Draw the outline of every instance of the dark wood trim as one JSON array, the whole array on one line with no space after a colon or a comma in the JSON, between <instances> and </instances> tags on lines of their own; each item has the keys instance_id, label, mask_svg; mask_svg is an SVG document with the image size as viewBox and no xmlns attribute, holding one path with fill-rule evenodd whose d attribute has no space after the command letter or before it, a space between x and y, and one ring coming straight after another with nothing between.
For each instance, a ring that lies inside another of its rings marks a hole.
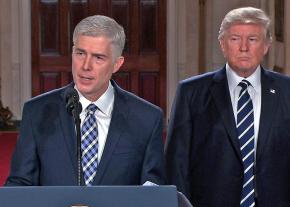
<instances>
[{"instance_id":1,"label":"dark wood trim","mask_svg":"<svg viewBox=\"0 0 290 207\"><path fill-rule=\"evenodd\" d=\"M31 31L32 45L32 51L31 49L32 57L32 96L36 96L40 90L40 88L39 81L40 83L39 76L37 75L33 75L38 73L39 57L39 50L40 52L39 43L39 32L32 32L35 31L39 31L39 27L40 23L39 21L40 17L39 13L40 9L39 10L40 5L38 0L31 0L31 27L32 33Z\"/></svg>"},{"instance_id":2,"label":"dark wood trim","mask_svg":"<svg viewBox=\"0 0 290 207\"><path fill-rule=\"evenodd\" d=\"M284 0L275 0L275 36L277 41L282 42L284 41L284 8L285 3Z\"/></svg>"},{"instance_id":3,"label":"dark wood trim","mask_svg":"<svg viewBox=\"0 0 290 207\"><path fill-rule=\"evenodd\" d=\"M167 31L167 26L166 22L167 18L167 12L166 7L167 9L167 4L166 0L159 0L159 4L158 6L159 10L158 15L159 13L159 21L158 40L157 45L158 43L160 62L160 76L159 74L160 80L159 79L160 85L160 106L163 110L165 114L166 112L167 104L167 92L166 88L167 78L167 63L166 65L167 57L167 52L166 54L167 48L167 37L166 39Z\"/></svg>"},{"instance_id":4,"label":"dark wood trim","mask_svg":"<svg viewBox=\"0 0 290 207\"><path fill-rule=\"evenodd\" d=\"M206 70L206 63L205 59L206 55L206 46L205 41L206 43L206 36L203 34L206 34L206 0L199 0L199 36L198 55L198 71L200 74L205 72Z\"/></svg>"}]
</instances>

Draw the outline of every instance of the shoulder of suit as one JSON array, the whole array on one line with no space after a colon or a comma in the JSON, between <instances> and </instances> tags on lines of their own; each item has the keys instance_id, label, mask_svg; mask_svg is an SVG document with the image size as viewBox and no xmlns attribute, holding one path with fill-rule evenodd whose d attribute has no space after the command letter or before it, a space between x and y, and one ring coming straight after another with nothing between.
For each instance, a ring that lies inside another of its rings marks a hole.
<instances>
[{"instance_id":1,"label":"shoulder of suit","mask_svg":"<svg viewBox=\"0 0 290 207\"><path fill-rule=\"evenodd\" d=\"M278 80L286 81L286 82L290 83L290 77L287 75L279 73L275 71L265 70L266 75L268 75L268 76Z\"/></svg>"},{"instance_id":2,"label":"shoulder of suit","mask_svg":"<svg viewBox=\"0 0 290 207\"><path fill-rule=\"evenodd\" d=\"M142 108L142 110L150 111L155 112L162 113L162 109L159 107L140 97L134 94L119 87L114 89L117 91L116 95L120 97L118 98L124 99L124 100L128 106L129 107L132 109L136 110Z\"/></svg>"},{"instance_id":3,"label":"shoulder of suit","mask_svg":"<svg viewBox=\"0 0 290 207\"><path fill-rule=\"evenodd\" d=\"M34 105L35 104L49 102L59 102L61 100L62 96L62 95L64 91L67 86L64 87L52 90L42 94L36 96L32 98L25 103L25 105L30 104Z\"/></svg>"},{"instance_id":4,"label":"shoulder of suit","mask_svg":"<svg viewBox=\"0 0 290 207\"><path fill-rule=\"evenodd\" d=\"M190 77L186 79L180 81L179 83L179 87L200 87L209 86L211 82L212 82L214 77L219 71L219 70L217 71L207 72L202 74Z\"/></svg>"}]
</instances>

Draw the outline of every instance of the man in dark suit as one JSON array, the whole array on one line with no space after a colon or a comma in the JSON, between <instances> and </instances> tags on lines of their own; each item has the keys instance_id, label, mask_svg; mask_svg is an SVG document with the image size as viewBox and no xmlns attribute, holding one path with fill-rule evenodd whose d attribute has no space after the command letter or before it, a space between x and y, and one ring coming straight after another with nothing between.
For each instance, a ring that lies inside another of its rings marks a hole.
<instances>
[{"instance_id":1,"label":"man in dark suit","mask_svg":"<svg viewBox=\"0 0 290 207\"><path fill-rule=\"evenodd\" d=\"M5 185L77 185L77 167L76 130L72 116L66 110L66 92L71 88L76 88L82 108L80 115L81 123L81 141L82 155L81 166L84 176L83 183L88 186L93 185L140 185L147 183L164 184L164 168L162 134L162 113L161 109L134 95L121 89L111 78L112 74L119 70L124 61L122 54L125 42L125 34L123 28L112 19L104 16L96 15L84 19L76 27L73 35L72 70L74 83L39 96L27 102L24 106L19 138L11 164L11 171Z\"/></svg>"},{"instance_id":2,"label":"man in dark suit","mask_svg":"<svg viewBox=\"0 0 290 207\"><path fill-rule=\"evenodd\" d=\"M274 72L263 69L260 65L271 43L270 22L268 17L262 10L250 7L234 9L226 15L221 25L219 35L220 45L227 62L222 69L187 79L179 84L170 120L167 142L165 147L166 163L166 168L168 175L169 183L176 185L178 189L186 195L194 206L221 207L245 206L280 207L290 206L290 92L290 78Z\"/></svg>"}]
</instances>

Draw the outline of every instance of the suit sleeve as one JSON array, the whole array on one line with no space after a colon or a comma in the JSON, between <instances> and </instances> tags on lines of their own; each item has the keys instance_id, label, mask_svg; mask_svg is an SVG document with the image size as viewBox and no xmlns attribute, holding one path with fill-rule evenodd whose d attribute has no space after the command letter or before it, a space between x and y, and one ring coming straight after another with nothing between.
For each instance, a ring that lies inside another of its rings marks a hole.
<instances>
[{"instance_id":1,"label":"suit sleeve","mask_svg":"<svg viewBox=\"0 0 290 207\"><path fill-rule=\"evenodd\" d=\"M147 181L149 181L159 185L161 185L165 184L165 174L163 146L162 136L163 124L162 112L159 111L155 123L154 123L150 139L148 141L144 157L141 179L141 184L143 184Z\"/></svg>"},{"instance_id":2,"label":"suit sleeve","mask_svg":"<svg viewBox=\"0 0 290 207\"><path fill-rule=\"evenodd\" d=\"M165 147L165 161L166 169L168 184L172 185L176 185L178 190L185 194L190 199L190 179L189 175L190 167L189 165L190 161L190 150L192 134L192 127L193 123L192 122L190 106L189 101L190 100L184 89L180 84L177 89L176 96L172 108L170 119L169 121L168 134Z\"/></svg>"},{"instance_id":3,"label":"suit sleeve","mask_svg":"<svg viewBox=\"0 0 290 207\"><path fill-rule=\"evenodd\" d=\"M33 126L31 118L31 114L29 108L27 104L24 105L23 113L20 130L20 134L18 138L15 150L12 159L11 163L10 174L6 181L5 186L24 186L38 185L39 163L36 151L36 145L35 141L33 137Z\"/></svg>"}]
</instances>

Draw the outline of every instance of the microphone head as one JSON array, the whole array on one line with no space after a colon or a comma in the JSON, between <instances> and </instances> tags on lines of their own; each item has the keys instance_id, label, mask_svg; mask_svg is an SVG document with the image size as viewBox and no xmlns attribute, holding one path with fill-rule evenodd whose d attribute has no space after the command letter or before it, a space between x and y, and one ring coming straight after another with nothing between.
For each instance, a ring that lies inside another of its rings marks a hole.
<instances>
[{"instance_id":1,"label":"microphone head","mask_svg":"<svg viewBox=\"0 0 290 207\"><path fill-rule=\"evenodd\" d=\"M80 114L82 110L82 106L80 102L79 101L79 96L77 90L75 88L69 87L65 92L66 107L67 111L71 114L73 114L73 110L76 110L77 114Z\"/></svg>"},{"instance_id":2,"label":"microphone head","mask_svg":"<svg viewBox=\"0 0 290 207\"><path fill-rule=\"evenodd\" d=\"M66 103L71 99L75 100L73 101L77 101L79 100L79 96L77 90L74 88L70 87L66 89L65 93L65 97Z\"/></svg>"}]
</instances>

